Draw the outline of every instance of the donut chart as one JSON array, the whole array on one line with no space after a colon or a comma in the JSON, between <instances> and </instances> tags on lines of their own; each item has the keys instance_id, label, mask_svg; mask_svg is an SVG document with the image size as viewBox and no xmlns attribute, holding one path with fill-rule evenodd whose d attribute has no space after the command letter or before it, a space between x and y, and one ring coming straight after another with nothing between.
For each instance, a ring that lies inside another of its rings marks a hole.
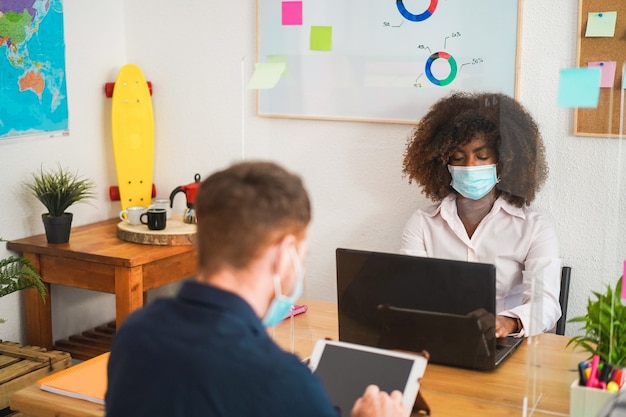
<instances>
[{"instance_id":1,"label":"donut chart","mask_svg":"<svg viewBox=\"0 0 626 417\"><path fill-rule=\"evenodd\" d=\"M438 4L438 0L431 0L429 5L427 9L423 12L419 14L414 14L408 11L405 6L402 0L396 0L396 3L398 10L403 17L410 21L418 22L423 21L431 17L435 10Z\"/></svg>"},{"instance_id":2,"label":"donut chart","mask_svg":"<svg viewBox=\"0 0 626 417\"><path fill-rule=\"evenodd\" d=\"M441 51L432 54L428 59L426 63L425 70L427 78L434 84L441 86L445 86L451 83L455 78L457 74L458 69L456 61L449 53ZM450 67L450 71L447 77L442 79L438 79L432 72L432 66L434 62L439 59L443 59L447 61Z\"/></svg>"}]
</instances>

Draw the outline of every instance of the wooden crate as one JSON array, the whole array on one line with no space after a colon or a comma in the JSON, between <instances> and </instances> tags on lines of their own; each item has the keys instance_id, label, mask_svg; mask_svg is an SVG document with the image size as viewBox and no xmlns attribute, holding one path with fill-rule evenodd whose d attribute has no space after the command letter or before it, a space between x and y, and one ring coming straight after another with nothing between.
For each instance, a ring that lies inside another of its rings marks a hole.
<instances>
[{"instance_id":1,"label":"wooden crate","mask_svg":"<svg viewBox=\"0 0 626 417\"><path fill-rule=\"evenodd\" d=\"M115 322L109 322L77 335L73 335L66 339L56 341L53 348L60 351L68 352L72 358L80 360L87 360L101 354L109 351L111 343L116 331L116 326Z\"/></svg>"},{"instance_id":2,"label":"wooden crate","mask_svg":"<svg viewBox=\"0 0 626 417\"><path fill-rule=\"evenodd\" d=\"M41 347L23 346L13 342L0 341L0 410L9 406L9 397L15 391L25 387L34 383L39 379L49 374L70 367L72 360L70 353L53 350L49 351Z\"/></svg>"}]
</instances>

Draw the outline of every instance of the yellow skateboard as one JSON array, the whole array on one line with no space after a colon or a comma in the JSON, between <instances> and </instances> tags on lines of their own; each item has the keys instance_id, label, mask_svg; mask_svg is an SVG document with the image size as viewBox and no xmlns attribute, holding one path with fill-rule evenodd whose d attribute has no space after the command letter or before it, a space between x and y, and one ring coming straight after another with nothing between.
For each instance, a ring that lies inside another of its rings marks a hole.
<instances>
[{"instance_id":1,"label":"yellow skateboard","mask_svg":"<svg viewBox=\"0 0 626 417\"><path fill-rule=\"evenodd\" d=\"M151 84L146 81L142 72L139 67L133 64L126 64L120 70L114 84L109 83L105 84L105 94L112 97L112 138L118 185L110 188L109 192L111 200L120 200L123 210L130 206L150 206L151 198L156 194L153 183L154 149L154 123L151 99Z\"/></svg>"}]
</instances>

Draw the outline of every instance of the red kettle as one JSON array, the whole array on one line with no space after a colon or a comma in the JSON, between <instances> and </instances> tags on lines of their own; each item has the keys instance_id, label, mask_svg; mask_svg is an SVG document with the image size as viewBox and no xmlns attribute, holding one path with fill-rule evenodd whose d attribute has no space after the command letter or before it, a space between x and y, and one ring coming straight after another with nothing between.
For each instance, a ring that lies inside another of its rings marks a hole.
<instances>
[{"instance_id":1,"label":"red kettle","mask_svg":"<svg viewBox=\"0 0 626 417\"><path fill-rule=\"evenodd\" d=\"M194 182L184 185L176 187L170 194L170 207L174 208L173 207L174 197L180 192L184 192L186 197L186 207L185 211L183 215L183 222L193 224L197 223L194 207L194 203L197 190L200 184L200 174L196 173L194 176Z\"/></svg>"}]
</instances>

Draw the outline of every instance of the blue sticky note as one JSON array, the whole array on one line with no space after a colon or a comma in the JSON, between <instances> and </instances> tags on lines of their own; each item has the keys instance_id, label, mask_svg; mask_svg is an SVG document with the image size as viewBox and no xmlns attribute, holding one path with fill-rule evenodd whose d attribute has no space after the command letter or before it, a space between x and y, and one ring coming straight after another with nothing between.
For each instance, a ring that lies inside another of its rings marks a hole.
<instances>
[{"instance_id":1,"label":"blue sticky note","mask_svg":"<svg viewBox=\"0 0 626 417\"><path fill-rule=\"evenodd\" d=\"M600 92L601 72L601 68L594 68L576 68L564 69L560 71L560 79L557 105L561 107L597 108Z\"/></svg>"}]
</instances>

